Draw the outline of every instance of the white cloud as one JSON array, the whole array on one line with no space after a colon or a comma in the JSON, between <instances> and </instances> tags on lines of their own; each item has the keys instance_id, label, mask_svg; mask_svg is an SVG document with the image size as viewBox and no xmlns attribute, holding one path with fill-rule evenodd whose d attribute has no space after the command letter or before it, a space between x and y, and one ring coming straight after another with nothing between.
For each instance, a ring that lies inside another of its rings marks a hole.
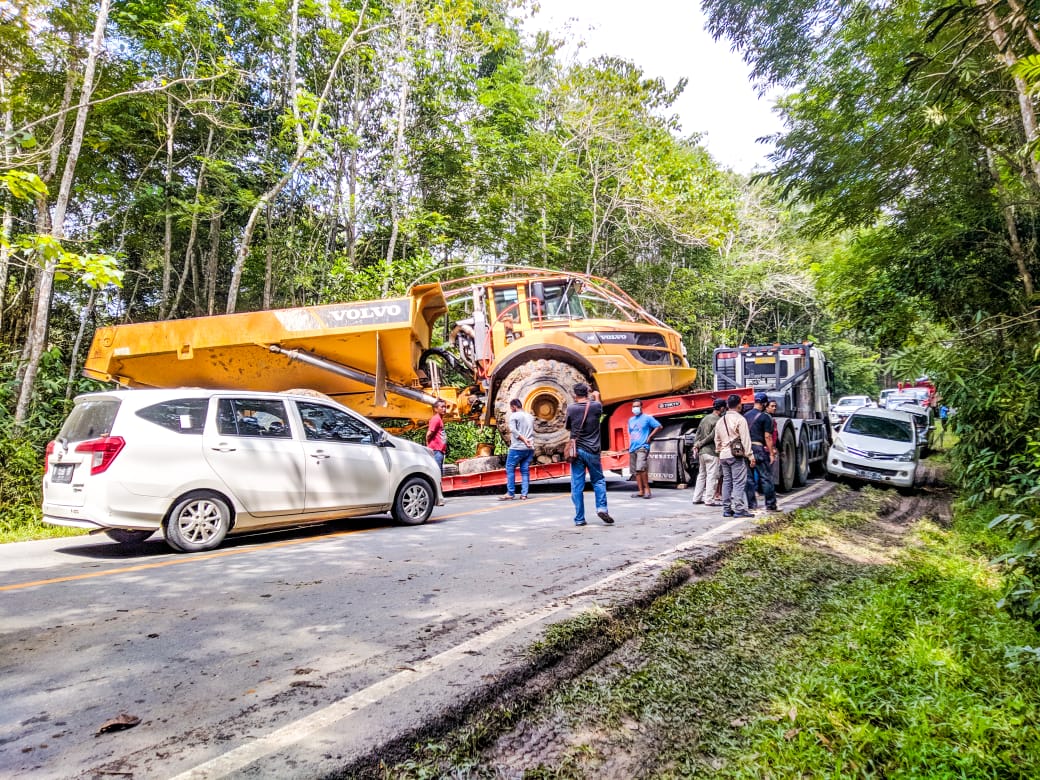
<instances>
[{"instance_id":1,"label":"white cloud","mask_svg":"<svg viewBox=\"0 0 1040 780\"><path fill-rule=\"evenodd\" d=\"M724 39L716 42L704 28L704 17L697 3L668 0L543 0L541 12L525 23L528 30L546 29L560 34L564 29L587 43L580 56L584 59L603 54L619 56L635 62L648 77L662 77L670 87L685 77L689 83L674 107L682 123L684 133L702 133L702 142L720 164L743 173L768 167L766 156L772 149L772 145L755 143L757 138L779 132L783 125L771 109L771 98L759 99L748 78L749 68Z\"/></svg>"}]
</instances>

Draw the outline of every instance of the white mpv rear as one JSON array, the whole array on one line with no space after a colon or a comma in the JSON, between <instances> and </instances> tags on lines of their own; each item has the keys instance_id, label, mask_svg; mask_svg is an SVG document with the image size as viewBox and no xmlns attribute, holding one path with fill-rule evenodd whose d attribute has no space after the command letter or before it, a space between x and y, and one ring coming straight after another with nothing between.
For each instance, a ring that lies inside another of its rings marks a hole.
<instances>
[{"instance_id":1,"label":"white mpv rear","mask_svg":"<svg viewBox=\"0 0 1040 780\"><path fill-rule=\"evenodd\" d=\"M424 524L441 498L439 466L425 447L387 434L373 422L330 400L294 394L193 389L152 389L103 392L79 396L57 439L47 446L43 491L43 521L56 525L102 530L117 541L136 544L160 529L169 545L183 552L216 548L227 534L338 518L388 512L401 524Z\"/></svg>"}]
</instances>

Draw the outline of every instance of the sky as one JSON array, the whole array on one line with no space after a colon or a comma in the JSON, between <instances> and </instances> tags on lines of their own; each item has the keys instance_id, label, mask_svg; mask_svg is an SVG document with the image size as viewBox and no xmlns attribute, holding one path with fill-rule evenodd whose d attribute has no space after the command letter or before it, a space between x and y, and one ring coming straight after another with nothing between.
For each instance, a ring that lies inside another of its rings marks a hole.
<instances>
[{"instance_id":1,"label":"sky","mask_svg":"<svg viewBox=\"0 0 1040 780\"><path fill-rule=\"evenodd\" d=\"M546 29L559 33L569 29L570 36L586 40L586 45L579 56L584 60L604 53L632 60L649 77L661 77L671 87L684 77L688 79L687 87L672 109L681 119L683 134L702 133L701 141L715 160L724 166L745 174L770 167L766 158L772 145L755 143L757 138L779 132L783 125L772 111L770 99L760 99L748 79L749 68L724 39L716 42L704 28L704 17L696 0L542 0L540 13L527 22L527 30Z\"/></svg>"}]
</instances>

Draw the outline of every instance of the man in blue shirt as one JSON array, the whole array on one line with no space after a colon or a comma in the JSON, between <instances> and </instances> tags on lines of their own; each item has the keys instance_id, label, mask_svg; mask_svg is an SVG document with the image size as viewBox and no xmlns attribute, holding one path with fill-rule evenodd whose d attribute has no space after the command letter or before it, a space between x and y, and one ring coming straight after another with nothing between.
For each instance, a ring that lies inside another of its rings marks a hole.
<instances>
[{"instance_id":1,"label":"man in blue shirt","mask_svg":"<svg viewBox=\"0 0 1040 780\"><path fill-rule=\"evenodd\" d=\"M632 403L632 416L628 422L628 431L630 443L630 470L634 474L638 491L638 496L647 499L651 498L648 475L648 456L650 448L649 443L661 428L661 424L652 416L643 414L641 401L637 400Z\"/></svg>"}]
</instances>

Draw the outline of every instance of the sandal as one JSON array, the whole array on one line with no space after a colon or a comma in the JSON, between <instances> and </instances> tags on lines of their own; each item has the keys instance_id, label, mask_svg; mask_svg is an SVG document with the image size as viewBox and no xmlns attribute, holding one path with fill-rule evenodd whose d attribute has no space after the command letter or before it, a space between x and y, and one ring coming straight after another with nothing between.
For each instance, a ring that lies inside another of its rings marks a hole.
<instances>
[{"instance_id":1,"label":"sandal","mask_svg":"<svg viewBox=\"0 0 1040 780\"><path fill-rule=\"evenodd\" d=\"M504 494L504 495L499 496L498 500L501 501L514 500L514 496L508 494Z\"/></svg>"},{"instance_id":2,"label":"sandal","mask_svg":"<svg viewBox=\"0 0 1040 780\"><path fill-rule=\"evenodd\" d=\"M524 495L519 496L520 500L527 500L528 498L528 496Z\"/></svg>"}]
</instances>

